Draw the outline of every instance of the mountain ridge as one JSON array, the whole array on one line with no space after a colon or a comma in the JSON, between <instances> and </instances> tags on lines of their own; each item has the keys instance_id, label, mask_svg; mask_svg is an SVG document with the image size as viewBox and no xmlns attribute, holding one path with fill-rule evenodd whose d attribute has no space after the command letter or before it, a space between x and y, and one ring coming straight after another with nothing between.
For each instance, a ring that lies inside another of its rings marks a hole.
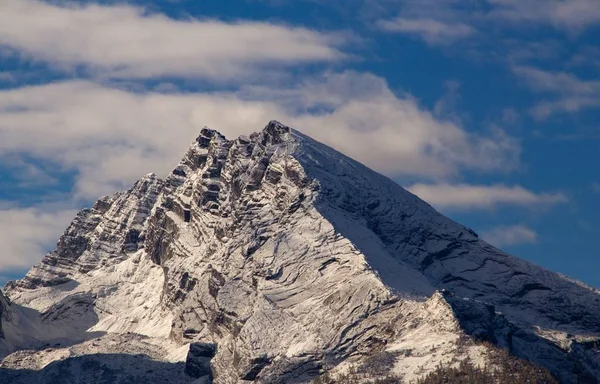
<instances>
[{"instance_id":1,"label":"mountain ridge","mask_svg":"<svg viewBox=\"0 0 600 384\"><path fill-rule=\"evenodd\" d=\"M76 356L86 350L70 351L96 337L100 346L131 333L149 338L148 354L165 361L183 361L188 342L214 345L214 354L196 356L207 380L223 383L249 382L307 382L325 370L343 370L378 350L395 355L388 371L408 381L422 376L440 363L471 359L486 364L478 344L461 345L462 338L487 341L548 369L563 382L574 383L582 377L600 379L600 357L597 344L600 339L600 293L593 288L507 255L484 242L471 230L447 218L390 179L274 120L262 132L229 140L216 131L205 128L170 175L164 181L149 173L128 191L99 199L93 208L81 211L60 239L56 250L49 254L20 281L7 284L6 293L14 304L1 304L19 312L21 307L40 312L33 320L17 325L0 311L6 329L26 329L30 337L16 338L8 348L24 349L61 342L56 350ZM37 359L54 361L56 351L34 353ZM396 353L411 349L410 357ZM14 361L8 366L19 369Z\"/></svg>"}]
</instances>

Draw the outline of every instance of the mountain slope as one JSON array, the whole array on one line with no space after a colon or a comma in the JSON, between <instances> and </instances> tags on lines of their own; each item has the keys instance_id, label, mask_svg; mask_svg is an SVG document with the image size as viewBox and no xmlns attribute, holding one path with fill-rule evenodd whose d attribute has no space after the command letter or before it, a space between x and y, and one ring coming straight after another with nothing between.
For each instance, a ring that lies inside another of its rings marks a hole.
<instances>
[{"instance_id":1,"label":"mountain slope","mask_svg":"<svg viewBox=\"0 0 600 384\"><path fill-rule=\"evenodd\" d=\"M368 356L385 354L387 370L409 382L434 369L440 362L455 364L467 358L493 367L480 340L488 341L548 369L564 383L600 380L600 293L592 288L505 254L480 240L474 232L451 221L389 179L331 149L277 122L270 122L261 133L230 141L214 130L204 129L177 167L164 181L151 174L136 183L131 190L100 199L92 209L80 212L52 252L21 281L8 283L6 293L13 303L0 304L15 315L3 319L4 328L16 333L6 348L25 349L33 366L25 366L18 351L4 359L0 373L22 382L55 374L45 365L60 360L85 375L84 365L100 353L124 356L143 352L150 360L178 366L186 360L186 377L226 384L253 381L268 383L305 383L325 370L344 371L350 365L364 364ZM133 372L108 365L111 381L144 381L157 375L152 372Z\"/></svg>"}]
</instances>

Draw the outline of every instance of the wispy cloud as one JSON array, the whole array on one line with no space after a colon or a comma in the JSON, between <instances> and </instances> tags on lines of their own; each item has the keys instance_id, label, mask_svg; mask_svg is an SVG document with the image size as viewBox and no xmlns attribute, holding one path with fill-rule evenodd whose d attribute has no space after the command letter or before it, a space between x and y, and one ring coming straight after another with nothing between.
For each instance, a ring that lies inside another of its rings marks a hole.
<instances>
[{"instance_id":1,"label":"wispy cloud","mask_svg":"<svg viewBox=\"0 0 600 384\"><path fill-rule=\"evenodd\" d=\"M380 0L381 8L398 16L389 18L379 12L375 22L379 29L391 33L401 33L418 37L430 45L441 46L446 52L461 53L475 60L490 60L503 62L510 66L515 74L541 95L529 112L537 120L546 119L555 114L575 114L585 109L600 108L600 80L586 79L564 70L577 65L597 63L597 50L590 48L579 50L572 60L568 58L572 49L563 37L541 38L539 33L523 36L524 30L546 31L551 28L564 32L573 42L583 30L600 25L600 8L596 0L486 0L467 2L456 0L404 0L394 1ZM552 71L534 68L543 61ZM451 43L453 50L446 48ZM514 33L520 33L517 39Z\"/></svg>"},{"instance_id":2,"label":"wispy cloud","mask_svg":"<svg viewBox=\"0 0 600 384\"><path fill-rule=\"evenodd\" d=\"M409 19L401 17L391 19L378 21L377 25L383 30L391 32L403 33L420 37L426 42L431 45L444 44L448 44L468 37L476 33L474 28L466 24L458 22L447 22L424 18L420 19Z\"/></svg>"},{"instance_id":3,"label":"wispy cloud","mask_svg":"<svg viewBox=\"0 0 600 384\"><path fill-rule=\"evenodd\" d=\"M525 79L534 90L541 91L545 91L560 94L566 93L584 95L596 95L600 93L600 81L584 81L578 78L574 74L563 72L551 72L532 67L520 66L514 66L513 71L519 76Z\"/></svg>"},{"instance_id":4,"label":"wispy cloud","mask_svg":"<svg viewBox=\"0 0 600 384\"><path fill-rule=\"evenodd\" d=\"M574 113L586 108L600 107L600 81L594 80L582 80L573 74L565 72L556 72L546 71L536 68L524 66L513 66L513 72L518 76L523 78L532 89L538 92L543 92L552 95L553 99L540 102L530 110L535 118L542 119L546 118L553 114L561 112L566 113Z\"/></svg>"},{"instance_id":5,"label":"wispy cloud","mask_svg":"<svg viewBox=\"0 0 600 384\"><path fill-rule=\"evenodd\" d=\"M62 6L35 0L4 0L0 14L0 46L8 47L26 56L65 68L84 67L90 72L104 76L124 78L141 78L172 75L201 77L213 80L228 80L246 78L261 68L271 68L278 65L297 65L301 63L338 61L346 57L338 48L346 42L347 36L339 33L323 33L308 29L262 22L241 21L228 23L216 20L200 20L194 19L178 20L140 8L124 5L112 6L92 4L82 5L71 3Z\"/></svg>"},{"instance_id":6,"label":"wispy cloud","mask_svg":"<svg viewBox=\"0 0 600 384\"><path fill-rule=\"evenodd\" d=\"M461 99L460 89L461 85L459 81L453 80L449 80L444 83L444 87L445 91L441 98L435 103L433 110L436 115L441 116L447 116L456 119L457 121L461 120L456 116L456 110L459 103Z\"/></svg>"},{"instance_id":7,"label":"wispy cloud","mask_svg":"<svg viewBox=\"0 0 600 384\"><path fill-rule=\"evenodd\" d=\"M13 83L15 80L16 82L16 77L13 73L6 71L0 71L0 83Z\"/></svg>"},{"instance_id":8,"label":"wispy cloud","mask_svg":"<svg viewBox=\"0 0 600 384\"><path fill-rule=\"evenodd\" d=\"M558 29L566 30L572 32L578 32L591 26L600 23L600 8L596 0L486 0L492 8L488 15L493 19L512 22L519 27L526 27L528 23L544 24L553 26Z\"/></svg>"},{"instance_id":9,"label":"wispy cloud","mask_svg":"<svg viewBox=\"0 0 600 384\"><path fill-rule=\"evenodd\" d=\"M592 190L592 191L600 193L600 183L598 182L593 182L591 186Z\"/></svg>"},{"instance_id":10,"label":"wispy cloud","mask_svg":"<svg viewBox=\"0 0 600 384\"><path fill-rule=\"evenodd\" d=\"M575 34L600 23L600 9L596 0L481 0L468 2L457 0L398 0L394 1L380 0L381 8L400 13L396 19L381 19L391 32L421 33L423 37L434 37L434 42L438 36L443 40L442 31L450 33L449 39L456 38L465 38L477 31L484 31L524 29L542 26L548 26L571 34Z\"/></svg>"},{"instance_id":11,"label":"wispy cloud","mask_svg":"<svg viewBox=\"0 0 600 384\"><path fill-rule=\"evenodd\" d=\"M438 208L443 209L460 210L489 209L499 205L511 205L530 206L549 205L568 202L568 198L563 193L536 193L524 188L520 186L507 186L500 184L488 186L461 184L416 184L406 188L411 192Z\"/></svg>"},{"instance_id":12,"label":"wispy cloud","mask_svg":"<svg viewBox=\"0 0 600 384\"><path fill-rule=\"evenodd\" d=\"M499 247L523 244L529 244L536 243L538 239L538 234L532 229L524 225L515 225L511 226L499 226L483 232L481 234L482 239L495 246Z\"/></svg>"}]
</instances>

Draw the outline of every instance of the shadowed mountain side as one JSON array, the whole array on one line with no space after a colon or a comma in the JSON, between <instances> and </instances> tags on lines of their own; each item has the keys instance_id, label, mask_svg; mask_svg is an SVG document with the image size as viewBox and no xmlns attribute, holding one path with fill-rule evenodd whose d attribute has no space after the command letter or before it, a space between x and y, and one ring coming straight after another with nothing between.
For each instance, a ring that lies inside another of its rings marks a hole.
<instances>
[{"instance_id":1,"label":"shadowed mountain side","mask_svg":"<svg viewBox=\"0 0 600 384\"><path fill-rule=\"evenodd\" d=\"M594 343L572 341L568 348L562 348L537 334L529 330L517 327L496 311L493 305L457 297L445 290L439 293L450 306L461 329L476 341L488 342L501 348L513 355L541 367L544 367L562 382L571 382L596 384L600 373L597 369L597 363L592 361L597 357Z\"/></svg>"},{"instance_id":2,"label":"shadowed mountain side","mask_svg":"<svg viewBox=\"0 0 600 384\"><path fill-rule=\"evenodd\" d=\"M154 360L145 355L117 354L89 354L52 362L39 370L23 369L9 369L0 367L0 383L23 384L85 384L89 383L100 384L145 384L150 383L155 384L190 383L194 380L184 373L185 362L173 363Z\"/></svg>"},{"instance_id":3,"label":"shadowed mountain side","mask_svg":"<svg viewBox=\"0 0 600 384\"><path fill-rule=\"evenodd\" d=\"M95 306L95 295L87 293L76 293L67 296L43 312L5 300L4 310L0 312L2 323L0 339L4 339L4 348L0 348L0 359L13 350L27 348L34 349L55 346L65 347L103 336L105 332L98 331L92 332L87 331L99 322L99 318ZM65 287L66 292L71 289L69 287Z\"/></svg>"},{"instance_id":4,"label":"shadowed mountain side","mask_svg":"<svg viewBox=\"0 0 600 384\"><path fill-rule=\"evenodd\" d=\"M413 293L427 298L437 289L446 289L461 297L473 298L494 305L512 321L529 325L575 333L600 336L600 317L596 316L600 303L600 291L526 261L511 256L480 240L475 232L438 213L435 209L388 178L373 171L327 146L292 129L292 140L300 141L293 153L304 169L309 179L318 181L318 197L313 206L334 226L336 231L356 245L373 268L378 271L384 283L401 295Z\"/></svg>"}]
</instances>

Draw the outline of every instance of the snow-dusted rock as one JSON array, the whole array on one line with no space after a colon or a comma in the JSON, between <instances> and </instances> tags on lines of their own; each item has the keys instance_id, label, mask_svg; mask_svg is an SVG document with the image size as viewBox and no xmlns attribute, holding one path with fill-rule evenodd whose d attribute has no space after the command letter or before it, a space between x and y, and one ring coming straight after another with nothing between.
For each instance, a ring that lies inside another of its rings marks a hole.
<instances>
[{"instance_id":1,"label":"snow-dusted rock","mask_svg":"<svg viewBox=\"0 0 600 384\"><path fill-rule=\"evenodd\" d=\"M0 377L28 370L26 378L44 378L53 372L53 361L64 359L60 369L67 370L102 353L132 354L128 340L153 360L161 361L186 377L226 384L253 381L267 383L307 383L324 370L343 371L349 364L362 365L370 355L385 356L385 368L409 382L443 363L454 364L468 357L482 364L495 364L485 357L485 346L472 340L485 340L551 370L563 382L574 383L582 376L600 378L600 293L593 288L508 255L481 241L474 232L452 221L392 181L328 147L274 121L261 132L230 141L214 130L204 129L177 166L164 181L151 174L136 183L131 190L100 199L92 209L81 211L61 238L56 249L20 281L7 284L6 292L12 303L0 301L0 315L9 306L13 315L2 324L14 334L12 345L37 364L31 369L13 354L3 360ZM122 376L109 365L112 379L144 381L147 375L125 371ZM39 348L52 344L52 354Z\"/></svg>"}]
</instances>

